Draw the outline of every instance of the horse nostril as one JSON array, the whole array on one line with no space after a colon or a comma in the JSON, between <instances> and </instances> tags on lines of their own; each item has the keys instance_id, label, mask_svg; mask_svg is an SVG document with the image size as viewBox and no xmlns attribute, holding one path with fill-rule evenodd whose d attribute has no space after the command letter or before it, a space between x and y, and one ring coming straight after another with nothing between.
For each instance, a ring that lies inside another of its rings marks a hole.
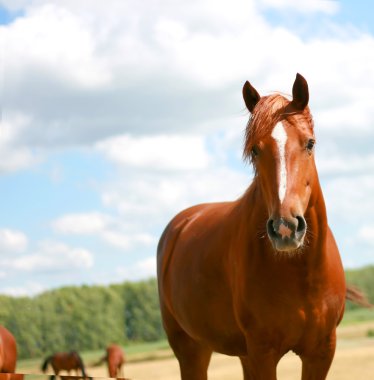
<instances>
[{"instance_id":1,"label":"horse nostril","mask_svg":"<svg viewBox=\"0 0 374 380\"><path fill-rule=\"evenodd\" d=\"M268 235L272 238L275 238L279 236L275 230L274 225L274 220L270 219L269 219L267 223L267 231Z\"/></svg>"},{"instance_id":2,"label":"horse nostril","mask_svg":"<svg viewBox=\"0 0 374 380\"><path fill-rule=\"evenodd\" d=\"M296 232L299 234L303 234L305 232L306 228L306 222L303 216L297 216L296 218L298 222Z\"/></svg>"}]
</instances>

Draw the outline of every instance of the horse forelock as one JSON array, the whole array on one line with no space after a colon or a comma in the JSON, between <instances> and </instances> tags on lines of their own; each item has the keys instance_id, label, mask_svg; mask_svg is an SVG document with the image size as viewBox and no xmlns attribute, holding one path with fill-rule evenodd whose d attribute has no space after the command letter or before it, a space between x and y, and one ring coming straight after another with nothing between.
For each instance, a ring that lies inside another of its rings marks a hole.
<instances>
[{"instance_id":1,"label":"horse forelock","mask_svg":"<svg viewBox=\"0 0 374 380\"><path fill-rule=\"evenodd\" d=\"M252 148L262 139L270 134L277 123L281 120L286 118L294 124L297 124L296 119L302 116L310 126L313 129L312 117L307 106L302 112L289 112L287 108L291 101L284 96L278 93L263 97L262 97L256 105L246 127L243 157L248 160L252 161Z\"/></svg>"}]
</instances>

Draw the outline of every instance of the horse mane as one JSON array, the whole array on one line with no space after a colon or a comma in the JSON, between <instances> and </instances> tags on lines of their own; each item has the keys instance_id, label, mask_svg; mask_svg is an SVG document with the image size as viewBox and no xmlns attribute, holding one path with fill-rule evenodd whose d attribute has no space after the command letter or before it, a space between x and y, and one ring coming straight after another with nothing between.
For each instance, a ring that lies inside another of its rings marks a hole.
<instances>
[{"instance_id":1,"label":"horse mane","mask_svg":"<svg viewBox=\"0 0 374 380\"><path fill-rule=\"evenodd\" d=\"M261 97L254 109L246 127L243 155L244 159L247 159L252 162L253 161L252 152L252 148L263 138L270 134L277 122L286 118L291 122L295 122L298 115L302 115L313 130L313 123L311 114L307 106L303 111L294 111L292 107L288 107L292 102L283 95L279 93L275 93L268 96Z\"/></svg>"}]
</instances>

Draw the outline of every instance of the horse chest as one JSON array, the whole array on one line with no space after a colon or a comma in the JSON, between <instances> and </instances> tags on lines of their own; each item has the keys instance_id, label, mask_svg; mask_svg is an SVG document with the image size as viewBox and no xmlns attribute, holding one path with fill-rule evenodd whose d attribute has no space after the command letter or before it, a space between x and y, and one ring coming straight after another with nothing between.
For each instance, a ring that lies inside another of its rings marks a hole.
<instances>
[{"instance_id":1,"label":"horse chest","mask_svg":"<svg viewBox=\"0 0 374 380\"><path fill-rule=\"evenodd\" d=\"M296 282L297 287L276 285L273 289L261 287L261 283L256 284L260 287L254 286L246 294L245 299L238 300L237 306L239 310L238 314L240 326L247 341L255 345L263 345L282 354L290 350L297 352L304 352L312 347L315 347L335 330L338 318L335 308L334 302L330 302L331 297L321 297L316 301L313 295L314 290L309 288L310 294L308 294L308 286L302 286L302 282Z\"/></svg>"},{"instance_id":2,"label":"horse chest","mask_svg":"<svg viewBox=\"0 0 374 380\"><path fill-rule=\"evenodd\" d=\"M238 286L234 304L240 325L245 334L259 340L267 340L278 346L291 348L301 341L307 330L313 326L314 330L318 329L318 325L323 324L324 315L326 307L320 301L314 302L313 294L316 290L309 284L304 266L299 267L295 266L290 267L279 265L278 269L267 266L268 271L255 268L247 272L246 280Z\"/></svg>"}]
</instances>

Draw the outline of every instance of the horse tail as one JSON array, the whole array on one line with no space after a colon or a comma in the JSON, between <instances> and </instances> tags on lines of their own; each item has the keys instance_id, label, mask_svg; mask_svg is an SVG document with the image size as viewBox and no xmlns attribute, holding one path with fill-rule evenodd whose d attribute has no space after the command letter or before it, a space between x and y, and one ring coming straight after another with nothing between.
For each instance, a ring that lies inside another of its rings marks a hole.
<instances>
[{"instance_id":1,"label":"horse tail","mask_svg":"<svg viewBox=\"0 0 374 380\"><path fill-rule=\"evenodd\" d=\"M41 369L43 373L46 372L47 368L49 363L53 357L53 355L49 356L48 356L43 363L41 367Z\"/></svg>"},{"instance_id":2,"label":"horse tail","mask_svg":"<svg viewBox=\"0 0 374 380\"><path fill-rule=\"evenodd\" d=\"M374 305L371 304L367 297L360 289L355 286L349 284L346 288L346 300L348 300L360 306L362 306L368 308L373 308Z\"/></svg>"},{"instance_id":3,"label":"horse tail","mask_svg":"<svg viewBox=\"0 0 374 380\"><path fill-rule=\"evenodd\" d=\"M80 368L82 372L82 375L85 379L87 376L87 375L85 371L85 369L82 358L80 356L78 353L76 353L79 365Z\"/></svg>"}]
</instances>

